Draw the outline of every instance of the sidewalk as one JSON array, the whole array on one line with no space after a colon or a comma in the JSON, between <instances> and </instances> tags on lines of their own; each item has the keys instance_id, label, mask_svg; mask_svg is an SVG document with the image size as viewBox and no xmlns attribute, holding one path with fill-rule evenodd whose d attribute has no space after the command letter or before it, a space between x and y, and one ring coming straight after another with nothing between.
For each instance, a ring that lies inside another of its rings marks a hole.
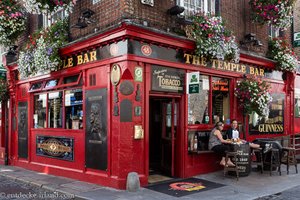
<instances>
[{"instance_id":1,"label":"sidewalk","mask_svg":"<svg viewBox=\"0 0 300 200\"><path fill-rule=\"evenodd\" d=\"M75 195L77 199L114 200L133 200L137 199L150 200L150 199L157 200L182 199L186 200L199 199L203 200L220 199L240 200L253 199L271 194L275 194L294 187L300 185L300 173L296 174L294 166L290 167L290 174L286 175L286 167L282 165L282 175L280 175L274 171L272 177L267 170L263 174L253 171L248 177L240 177L239 182L233 177L223 177L223 171L216 172L197 176L194 178L199 178L218 183L224 184L226 186L181 197L174 197L144 188L137 192L129 192L101 186L67 178L48 175L42 173L31 171L16 167L0 165L0 176L4 176L9 178L38 186L49 190L63 193L68 195Z\"/></svg>"}]
</instances>

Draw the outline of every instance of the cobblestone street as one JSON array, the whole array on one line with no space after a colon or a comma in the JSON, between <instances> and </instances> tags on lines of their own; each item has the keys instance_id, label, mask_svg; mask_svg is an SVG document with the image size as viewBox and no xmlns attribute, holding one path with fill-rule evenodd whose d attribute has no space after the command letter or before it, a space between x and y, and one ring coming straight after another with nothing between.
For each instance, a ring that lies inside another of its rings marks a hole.
<instances>
[{"instance_id":1,"label":"cobblestone street","mask_svg":"<svg viewBox=\"0 0 300 200\"><path fill-rule=\"evenodd\" d=\"M286 190L280 193L275 194L262 197L255 199L256 200L298 200L300 196L300 186L296 186L296 187Z\"/></svg>"},{"instance_id":2,"label":"cobblestone street","mask_svg":"<svg viewBox=\"0 0 300 200\"><path fill-rule=\"evenodd\" d=\"M10 199L8 200L15 199L38 199L36 200L43 199L74 199L74 196L69 196L65 194L60 193L51 191L32 185L13 180L5 177L0 176L0 198L1 200Z\"/></svg>"}]
</instances>

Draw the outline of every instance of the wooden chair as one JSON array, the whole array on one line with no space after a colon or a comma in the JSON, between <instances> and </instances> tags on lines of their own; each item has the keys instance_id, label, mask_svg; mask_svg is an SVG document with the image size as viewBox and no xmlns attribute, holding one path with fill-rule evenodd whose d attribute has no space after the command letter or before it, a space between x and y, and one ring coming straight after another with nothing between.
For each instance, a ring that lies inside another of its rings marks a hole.
<instances>
[{"instance_id":1,"label":"wooden chair","mask_svg":"<svg viewBox=\"0 0 300 200\"><path fill-rule=\"evenodd\" d=\"M270 157L266 156L264 156L264 164L265 166L269 165L270 167L270 176L272 176L273 169L276 168L280 176L281 174L281 163L279 149L272 148L270 151Z\"/></svg>"},{"instance_id":2,"label":"wooden chair","mask_svg":"<svg viewBox=\"0 0 300 200\"><path fill-rule=\"evenodd\" d=\"M296 170L296 173L298 173L297 166L296 153L296 149L291 147L283 147L282 149L282 153L281 164L283 164L287 166L287 174L289 174L289 167L290 165L294 165Z\"/></svg>"},{"instance_id":3,"label":"wooden chair","mask_svg":"<svg viewBox=\"0 0 300 200\"><path fill-rule=\"evenodd\" d=\"M253 149L253 153L254 153L256 159L254 160L252 160L251 166L254 165L257 167L257 170L260 166L260 170L262 174L263 172L264 165L263 162L263 152L262 148L256 148L258 149Z\"/></svg>"},{"instance_id":4,"label":"wooden chair","mask_svg":"<svg viewBox=\"0 0 300 200\"><path fill-rule=\"evenodd\" d=\"M229 171L235 172L237 180L238 182L239 176L239 172L237 163L235 162L235 166L228 166L227 163L229 158L231 158L232 162L233 161L236 161L238 156L237 152L226 152L225 162L224 171L224 176L226 176L226 173L231 172Z\"/></svg>"},{"instance_id":5,"label":"wooden chair","mask_svg":"<svg viewBox=\"0 0 300 200\"><path fill-rule=\"evenodd\" d=\"M281 164L283 164L287 166L287 174L289 174L289 167L290 165L294 165L296 170L296 173L298 173L297 167L296 150L293 146L290 136L289 135L281 138L281 143L283 147L282 149L281 160Z\"/></svg>"}]
</instances>

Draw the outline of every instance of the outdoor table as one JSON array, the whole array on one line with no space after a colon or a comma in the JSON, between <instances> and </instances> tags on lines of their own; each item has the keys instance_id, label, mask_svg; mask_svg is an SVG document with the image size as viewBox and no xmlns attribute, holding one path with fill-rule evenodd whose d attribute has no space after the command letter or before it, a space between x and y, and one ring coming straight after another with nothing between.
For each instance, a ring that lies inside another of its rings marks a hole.
<instances>
[{"instance_id":1,"label":"outdoor table","mask_svg":"<svg viewBox=\"0 0 300 200\"><path fill-rule=\"evenodd\" d=\"M232 144L230 145L231 149L232 152L236 152L238 153L237 160L232 162L238 165L239 172L239 176L247 176L250 174L251 170L251 155L249 143L244 143L240 144Z\"/></svg>"}]
</instances>

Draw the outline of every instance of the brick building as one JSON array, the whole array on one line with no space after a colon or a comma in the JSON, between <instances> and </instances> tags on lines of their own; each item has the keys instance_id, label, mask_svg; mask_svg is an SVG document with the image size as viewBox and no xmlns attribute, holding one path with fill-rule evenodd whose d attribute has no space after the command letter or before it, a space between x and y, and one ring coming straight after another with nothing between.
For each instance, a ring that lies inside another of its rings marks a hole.
<instances>
[{"instance_id":1,"label":"brick building","mask_svg":"<svg viewBox=\"0 0 300 200\"><path fill-rule=\"evenodd\" d=\"M172 0L164 1L124 0L120 1L106 0L78 0L73 10L69 15L69 43L61 47L60 54L64 64L55 71L20 79L18 75L18 64L7 56L5 65L8 70L8 79L10 83L10 100L7 145L1 144L6 155L8 164L57 175L69 177L118 188L125 189L127 173L138 172L142 186L146 185L152 180L150 175L158 173L170 177L188 177L221 169L216 162L218 158L208 147L208 135L217 121L224 121L226 131L230 126L230 119L238 119L240 136L250 141L260 138L294 135L297 129L294 116L294 84L299 85L292 72L283 72L275 69L275 62L265 57L268 51L268 39L280 34L286 36L291 41L292 30L279 31L270 26L253 23L250 19L251 10L247 0L204 0L198 1ZM239 63L213 59L209 61L194 54L195 42L187 38L183 28L190 24L189 16L196 11L216 13L223 17L226 27L232 31L240 48ZM244 116L234 92L238 81L243 79L249 75L270 82L272 99L269 118L263 118L253 114ZM30 15L27 34L32 34L35 29L49 24L46 16ZM192 71L199 75L199 82L194 93L186 81ZM24 35L19 41L21 47L28 35ZM61 10L59 16L65 16ZM243 168L245 174L249 169ZM55 21L53 15L50 22Z\"/></svg>"}]
</instances>

